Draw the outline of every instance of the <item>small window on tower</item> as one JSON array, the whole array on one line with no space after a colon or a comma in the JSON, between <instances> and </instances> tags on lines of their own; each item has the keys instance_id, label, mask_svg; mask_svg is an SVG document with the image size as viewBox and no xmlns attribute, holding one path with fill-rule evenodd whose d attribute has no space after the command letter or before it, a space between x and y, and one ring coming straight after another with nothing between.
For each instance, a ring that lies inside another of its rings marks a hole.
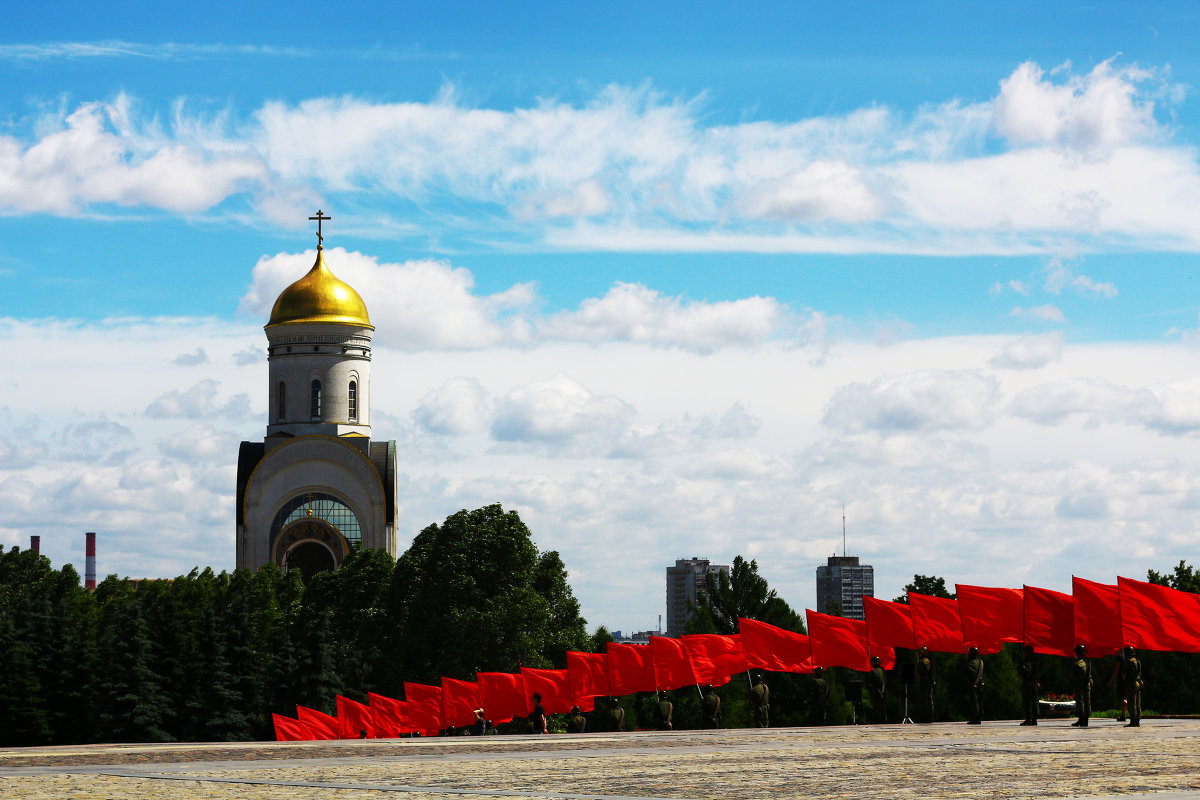
<instances>
[{"instance_id":1,"label":"small window on tower","mask_svg":"<svg viewBox=\"0 0 1200 800\"><path fill-rule=\"evenodd\" d=\"M285 382L279 381L277 388L277 420L282 423L286 418L286 403Z\"/></svg>"},{"instance_id":2,"label":"small window on tower","mask_svg":"<svg viewBox=\"0 0 1200 800\"><path fill-rule=\"evenodd\" d=\"M348 415L350 421L356 421L357 417L357 382L353 380L349 382L348 397Z\"/></svg>"},{"instance_id":3,"label":"small window on tower","mask_svg":"<svg viewBox=\"0 0 1200 800\"><path fill-rule=\"evenodd\" d=\"M310 416L315 419L321 418L321 382L318 380L313 380L311 384Z\"/></svg>"}]
</instances>

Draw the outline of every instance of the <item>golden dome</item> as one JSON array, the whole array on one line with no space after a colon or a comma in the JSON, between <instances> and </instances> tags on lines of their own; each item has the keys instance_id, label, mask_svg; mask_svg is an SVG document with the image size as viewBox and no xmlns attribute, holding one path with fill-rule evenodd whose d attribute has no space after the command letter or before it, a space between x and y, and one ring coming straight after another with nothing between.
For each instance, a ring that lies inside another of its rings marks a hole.
<instances>
[{"instance_id":1,"label":"golden dome","mask_svg":"<svg viewBox=\"0 0 1200 800\"><path fill-rule=\"evenodd\" d=\"M359 294L350 286L333 275L324 262L322 248L318 247L316 260L311 270L303 277L286 288L275 301L267 327L278 325L304 323L328 323L360 326L373 329L369 319L367 309Z\"/></svg>"}]
</instances>

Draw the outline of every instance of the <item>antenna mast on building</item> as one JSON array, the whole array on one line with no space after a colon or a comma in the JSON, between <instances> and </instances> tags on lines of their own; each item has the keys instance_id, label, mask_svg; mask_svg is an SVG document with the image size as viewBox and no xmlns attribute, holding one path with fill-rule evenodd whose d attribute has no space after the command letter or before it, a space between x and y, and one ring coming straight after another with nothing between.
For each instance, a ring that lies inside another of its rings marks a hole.
<instances>
[{"instance_id":1,"label":"antenna mast on building","mask_svg":"<svg viewBox=\"0 0 1200 800\"><path fill-rule=\"evenodd\" d=\"M842 507L843 515L842 513L843 529L843 557L846 557L847 553L846 538L846 522L845 505L843 502Z\"/></svg>"}]
</instances>

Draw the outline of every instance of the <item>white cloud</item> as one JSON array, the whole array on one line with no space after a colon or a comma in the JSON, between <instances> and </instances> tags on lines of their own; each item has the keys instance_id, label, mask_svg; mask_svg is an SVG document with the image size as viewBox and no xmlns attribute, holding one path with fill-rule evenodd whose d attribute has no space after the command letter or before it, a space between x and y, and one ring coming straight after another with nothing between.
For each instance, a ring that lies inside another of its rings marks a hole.
<instances>
[{"instance_id":1,"label":"white cloud","mask_svg":"<svg viewBox=\"0 0 1200 800\"><path fill-rule=\"evenodd\" d=\"M1016 305L1010 312L1011 317L1031 319L1046 322L1063 323L1067 321L1061 309L1052 304L1045 304L1029 308Z\"/></svg>"},{"instance_id":2,"label":"white cloud","mask_svg":"<svg viewBox=\"0 0 1200 800\"><path fill-rule=\"evenodd\" d=\"M1045 290L1053 294L1058 294L1068 288L1081 295L1110 299L1117 296L1118 292L1117 287L1110 282L1098 282L1085 275L1075 273L1072 267L1057 258L1049 260L1045 268Z\"/></svg>"},{"instance_id":3,"label":"white cloud","mask_svg":"<svg viewBox=\"0 0 1200 800\"><path fill-rule=\"evenodd\" d=\"M419 424L433 433L459 435L473 433L487 429L490 424L492 399L488 393L477 380L467 377L455 377L423 396L413 416Z\"/></svg>"},{"instance_id":4,"label":"white cloud","mask_svg":"<svg viewBox=\"0 0 1200 800\"><path fill-rule=\"evenodd\" d=\"M1192 385L1131 388L1114 384L1104 379L1092 377L1071 379L1029 388L1016 395L1011 402L1011 413L1043 425L1058 425L1070 420L1077 420L1089 427L1111 424L1138 425L1166 436L1193 434L1200 431L1200 389Z\"/></svg>"},{"instance_id":5,"label":"white cloud","mask_svg":"<svg viewBox=\"0 0 1200 800\"><path fill-rule=\"evenodd\" d=\"M989 361L993 366L1004 369L1039 369L1061 358L1064 345L1062 333L1053 332L1038 336L1023 336L1005 344L1000 353Z\"/></svg>"},{"instance_id":6,"label":"white cloud","mask_svg":"<svg viewBox=\"0 0 1200 800\"><path fill-rule=\"evenodd\" d=\"M191 353L182 354L173 359L173 363L180 366L193 366L203 364L208 362L208 356L202 347L198 347Z\"/></svg>"},{"instance_id":7,"label":"white cloud","mask_svg":"<svg viewBox=\"0 0 1200 800\"><path fill-rule=\"evenodd\" d=\"M1157 132L1153 100L1138 98L1138 85L1158 79L1154 72L1134 66L1115 68L1111 59L1099 64L1085 76L1069 75L1065 82L1054 84L1037 64L1025 62L1001 82L1001 90L993 105L992 125L995 131L1017 145L1050 145L1086 151L1116 147L1154 137Z\"/></svg>"},{"instance_id":8,"label":"white cloud","mask_svg":"<svg viewBox=\"0 0 1200 800\"><path fill-rule=\"evenodd\" d=\"M562 373L550 379L514 389L497 401L492 433L498 441L560 443L585 435L619 433L635 414L633 407L617 397L609 395L597 396L577 381Z\"/></svg>"},{"instance_id":9,"label":"white cloud","mask_svg":"<svg viewBox=\"0 0 1200 800\"><path fill-rule=\"evenodd\" d=\"M238 118L233 108L207 117L180 102L170 115L143 112L129 96L87 104L21 123L29 133L0 135L0 207L11 213L76 214L99 208L146 207L187 215L210 211L244 218L244 203L255 205L255 216L293 227L303 206L325 197L390 235L399 216L432 237L502 238L541 248L647 249L752 250L767 252L1058 253L1067 241L1080 253L1105 244L1195 250L1200 242L1192 222L1200 212L1200 169L1194 149L1176 142L1156 117L1168 115L1181 92L1166 84L1165 72L1108 62L1078 76L1063 68L1048 77L1036 64L1022 64L1000 83L996 98L973 104L929 102L911 115L875 105L838 116L716 125L706 124L704 96L692 100L667 97L649 88L608 87L581 105L552 100L509 110L469 107L449 86L431 102L375 102L353 97L313 97L294 104L273 101ZM1116 290L1078 275L1074 290L1105 297Z\"/></svg>"},{"instance_id":10,"label":"white cloud","mask_svg":"<svg viewBox=\"0 0 1200 800\"><path fill-rule=\"evenodd\" d=\"M853 383L837 389L829 400L823 421L826 425L852 432L870 431L967 430L984 428L993 420L993 409L1000 396L996 379L974 371L922 370L917 372L899 376L882 378L866 383Z\"/></svg>"},{"instance_id":11,"label":"white cloud","mask_svg":"<svg viewBox=\"0 0 1200 800\"><path fill-rule=\"evenodd\" d=\"M217 402L220 382L213 379L205 379L184 390L171 390L154 399L145 410L146 417L158 419L169 418L202 419L221 418L242 419L250 414L250 402L247 394L239 394L228 398L222 403Z\"/></svg>"}]
</instances>

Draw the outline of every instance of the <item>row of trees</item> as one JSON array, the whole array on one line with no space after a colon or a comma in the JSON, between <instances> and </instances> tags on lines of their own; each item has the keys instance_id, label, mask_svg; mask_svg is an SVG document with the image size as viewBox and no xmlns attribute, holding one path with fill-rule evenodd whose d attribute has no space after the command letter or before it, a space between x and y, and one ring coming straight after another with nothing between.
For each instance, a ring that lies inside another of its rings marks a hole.
<instances>
[{"instance_id":1,"label":"row of trees","mask_svg":"<svg viewBox=\"0 0 1200 800\"><path fill-rule=\"evenodd\" d=\"M0 721L0 745L64 744L97 741L246 740L272 737L270 712L292 714L297 703L333 714L337 693L365 702L368 690L399 698L404 680L435 684L444 676L470 680L477 671L515 671L518 665L563 669L567 650L599 652L611 638L602 627L589 637L558 553L539 551L517 514L494 505L456 514L422 531L399 560L379 551L354 552L339 571L319 574L305 585L298 571L285 574L273 567L231 573L196 570L172 580L130 580L109 576L92 593L83 589L71 565L54 571L48 559L16 548L0 553ZM690 633L735 633L738 617L753 618L803 634L804 620L759 576L757 563L737 557L728 576L712 577L689 624ZM1200 712L1200 656L1146 652L1145 706L1166 713ZM1015 648L987 658L989 717L1019 717ZM810 676L769 675L774 725L807 725ZM940 679L935 700L940 719L966 718L962 656L934 654ZM740 678L721 688L726 726L750 725L749 681ZM828 713L831 724L849 722L853 712L845 692L861 674L835 668ZM677 726L699 724L699 692L692 689L674 691ZM1069 691L1065 659L1040 657L1044 691ZM628 727L651 726L652 700L647 696L620 698ZM1150 573L1150 581L1200 592L1200 576L1182 562L1171 574ZM942 579L918 575L906 590L950 598ZM897 674L891 681L889 719L900 720L902 693ZM1097 708L1108 702L1102 683L1108 666L1099 663ZM912 653L900 652L898 662L913 659Z\"/></svg>"},{"instance_id":2,"label":"row of trees","mask_svg":"<svg viewBox=\"0 0 1200 800\"><path fill-rule=\"evenodd\" d=\"M101 741L237 740L272 738L270 712L293 713L297 702L333 714L337 693L365 702L367 691L401 697L403 681L437 683L442 675L470 679L475 671L513 671L519 662L531 667L563 668L566 650L591 650L592 644L557 552L539 552L517 514L495 505L458 513L422 531L399 560L372 549L352 554L338 571L318 574L305 586L297 570L286 574L273 567L219 574L205 568L171 580L131 580L108 576L92 593L81 588L78 573L69 565L54 571L48 559L16 548L0 554L0 720L0 746Z\"/></svg>"}]
</instances>

